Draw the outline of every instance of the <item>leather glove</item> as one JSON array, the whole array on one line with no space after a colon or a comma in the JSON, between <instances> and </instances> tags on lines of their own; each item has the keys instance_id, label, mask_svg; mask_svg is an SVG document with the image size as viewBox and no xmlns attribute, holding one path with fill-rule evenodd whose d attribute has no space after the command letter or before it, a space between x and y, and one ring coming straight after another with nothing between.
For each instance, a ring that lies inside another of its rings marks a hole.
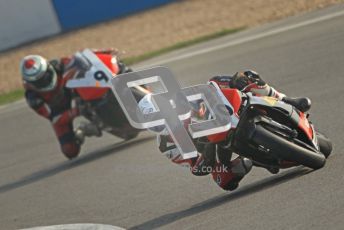
<instances>
[{"instance_id":1,"label":"leather glove","mask_svg":"<svg viewBox=\"0 0 344 230\"><path fill-rule=\"evenodd\" d=\"M249 79L250 83L254 83L258 85L259 86L264 86L266 84L265 81L263 81L258 73L254 71L250 70L247 70L242 73Z\"/></svg>"},{"instance_id":2,"label":"leather glove","mask_svg":"<svg viewBox=\"0 0 344 230\"><path fill-rule=\"evenodd\" d=\"M259 86L264 86L266 83L260 78L259 74L251 70L248 70L244 72L239 72L234 75L232 79L231 86L231 88L235 88L241 90L242 90L246 87L251 84L255 84Z\"/></svg>"},{"instance_id":3,"label":"leather glove","mask_svg":"<svg viewBox=\"0 0 344 230\"><path fill-rule=\"evenodd\" d=\"M247 86L249 85L249 81L250 79L245 75L241 72L237 72L233 77L231 83L230 82L230 87L233 88L240 90L242 90Z\"/></svg>"}]
</instances>

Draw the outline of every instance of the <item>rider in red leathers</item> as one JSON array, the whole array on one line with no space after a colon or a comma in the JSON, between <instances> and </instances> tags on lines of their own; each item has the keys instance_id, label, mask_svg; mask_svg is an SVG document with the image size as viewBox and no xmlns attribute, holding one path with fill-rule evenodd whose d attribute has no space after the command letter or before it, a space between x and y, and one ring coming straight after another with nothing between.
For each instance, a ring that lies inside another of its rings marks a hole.
<instances>
[{"instance_id":1,"label":"rider in red leathers","mask_svg":"<svg viewBox=\"0 0 344 230\"><path fill-rule=\"evenodd\" d=\"M100 135L101 131L96 127L89 124L80 127L74 131L73 126L73 119L80 114L81 107L79 107L73 98L73 92L69 89L65 87L67 81L78 74L78 65L75 57L66 57L56 60L48 60L38 55L30 55L23 58L20 65L20 69L25 90L25 97L28 104L35 112L47 119L51 122L56 135L59 141L62 152L67 158L72 159L78 155L85 136ZM106 50L94 50L94 53L102 53L110 54L114 51L111 49ZM119 62L120 73L129 70L123 63Z\"/></svg>"},{"instance_id":2,"label":"rider in red leathers","mask_svg":"<svg viewBox=\"0 0 344 230\"><path fill-rule=\"evenodd\" d=\"M152 129L153 131L158 132L157 138L159 149L165 156L175 163L190 168L192 175L201 176L211 174L215 182L224 190L232 190L236 189L243 178L251 169L253 164L251 160L240 156L231 161L232 155L228 149L223 147L221 143L212 143L205 137L194 139L194 143L199 153L197 157L189 159L183 159L180 153L169 134L167 130L160 127L159 131ZM233 76L215 76L209 80L217 85L218 90L225 88L232 88L237 89L243 92L250 92L256 95L274 97L287 103L291 104L303 112L307 111L310 107L310 103L309 99L305 98L292 99L279 92L264 82L257 73L251 70L248 70L243 72L237 73ZM148 95L140 101L139 105L143 113L148 113L155 109L150 100L150 95ZM200 107L195 116L204 116L204 107ZM277 173L269 169L268 169L271 173ZM191 121L185 121L187 124Z\"/></svg>"}]
</instances>

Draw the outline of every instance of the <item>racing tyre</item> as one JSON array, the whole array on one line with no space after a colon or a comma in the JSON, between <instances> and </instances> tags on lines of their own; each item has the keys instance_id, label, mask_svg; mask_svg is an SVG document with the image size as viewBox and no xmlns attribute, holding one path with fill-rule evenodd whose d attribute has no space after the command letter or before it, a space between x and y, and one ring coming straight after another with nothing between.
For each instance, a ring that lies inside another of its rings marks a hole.
<instances>
[{"instance_id":1,"label":"racing tyre","mask_svg":"<svg viewBox=\"0 0 344 230\"><path fill-rule=\"evenodd\" d=\"M251 138L252 141L257 144L264 147L267 150L279 158L293 162L295 162L310 168L315 169L319 169L325 165L326 159L323 154L306 149L275 134L266 129L260 125L256 125L255 130Z\"/></svg>"},{"instance_id":2,"label":"racing tyre","mask_svg":"<svg viewBox=\"0 0 344 230\"><path fill-rule=\"evenodd\" d=\"M332 151L332 143L330 139L326 136L323 134L319 132L316 133L318 140L318 142L321 153L323 153L324 154L326 158L328 158Z\"/></svg>"}]
</instances>

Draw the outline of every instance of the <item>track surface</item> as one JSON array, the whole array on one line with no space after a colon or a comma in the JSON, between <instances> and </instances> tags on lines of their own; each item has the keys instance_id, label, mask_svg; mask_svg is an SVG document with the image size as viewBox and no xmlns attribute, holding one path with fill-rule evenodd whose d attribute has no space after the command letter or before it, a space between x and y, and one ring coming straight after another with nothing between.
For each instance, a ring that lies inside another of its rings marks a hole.
<instances>
[{"instance_id":1,"label":"track surface","mask_svg":"<svg viewBox=\"0 0 344 230\"><path fill-rule=\"evenodd\" d=\"M71 162L66 161L60 152L49 123L40 118L20 103L0 110L1 135L0 140L0 229L12 229L45 225L76 223L97 223L114 225L126 228L209 229L342 229L344 225L344 181L343 177L344 145L343 139L344 127L343 119L344 79L344 15L331 19L278 33L262 38L183 59L165 63L177 74L184 85L194 84L204 82L212 75L230 73L247 68L255 69L262 74L265 80L291 96L306 95L314 101L310 116L318 128L328 134L334 142L334 152L324 168L313 172L303 168L288 169L277 175L272 175L262 169L255 169L243 181L237 191L229 193L221 190L207 177L200 178L192 176L186 171L172 164L157 152L153 135L144 132L135 140L125 143L108 135L100 139L88 139L79 158ZM283 27L344 10L342 5L268 25L169 54L161 58L169 58L192 52L273 29ZM150 64L161 60L156 59L144 64Z\"/></svg>"}]
</instances>

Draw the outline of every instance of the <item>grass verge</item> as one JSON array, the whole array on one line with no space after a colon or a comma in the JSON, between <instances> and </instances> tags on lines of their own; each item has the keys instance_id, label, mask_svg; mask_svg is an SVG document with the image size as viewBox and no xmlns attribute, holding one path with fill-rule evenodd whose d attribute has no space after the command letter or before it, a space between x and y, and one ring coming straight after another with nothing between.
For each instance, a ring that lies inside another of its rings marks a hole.
<instances>
[{"instance_id":1,"label":"grass verge","mask_svg":"<svg viewBox=\"0 0 344 230\"><path fill-rule=\"evenodd\" d=\"M155 57L169 52L175 50L183 48L213 39L221 37L230 34L243 30L245 28L238 28L234 29L226 29L207 35L181 42L175 44L164 48L149 52L146 53L138 56L129 57L125 58L122 59L124 63L128 64L126 65L131 65L147 59ZM24 90L22 89L18 89L8 93L0 94L0 105L2 105L8 103L13 102L22 98L24 94Z\"/></svg>"},{"instance_id":2,"label":"grass verge","mask_svg":"<svg viewBox=\"0 0 344 230\"><path fill-rule=\"evenodd\" d=\"M22 89L19 89L12 91L8 93L0 94L0 105L1 105L12 102L16 101L20 99L24 96L24 90Z\"/></svg>"}]
</instances>

